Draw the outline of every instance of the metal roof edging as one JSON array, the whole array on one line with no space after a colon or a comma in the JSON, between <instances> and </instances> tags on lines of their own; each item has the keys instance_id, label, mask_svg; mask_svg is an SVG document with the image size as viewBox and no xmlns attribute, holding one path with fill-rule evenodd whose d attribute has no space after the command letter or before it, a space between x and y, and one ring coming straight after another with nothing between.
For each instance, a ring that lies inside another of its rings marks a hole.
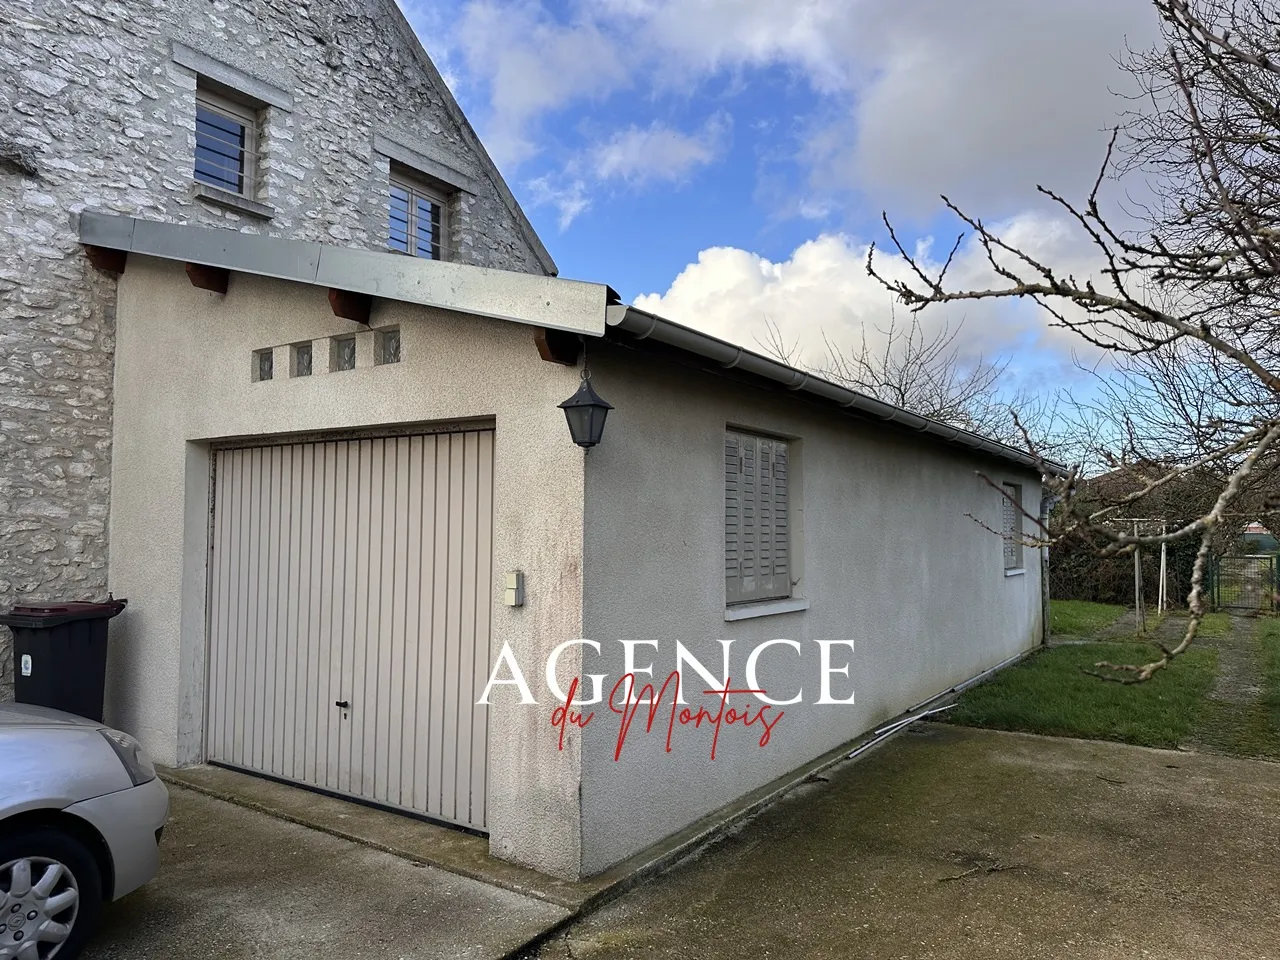
<instances>
[{"instance_id":1,"label":"metal roof edging","mask_svg":"<svg viewBox=\"0 0 1280 960\"><path fill-rule=\"evenodd\" d=\"M79 217L79 234L82 244L330 288L535 326L595 336L604 335L609 289L606 285L412 257L389 251L375 251L212 228L84 211Z\"/></svg>"}]
</instances>

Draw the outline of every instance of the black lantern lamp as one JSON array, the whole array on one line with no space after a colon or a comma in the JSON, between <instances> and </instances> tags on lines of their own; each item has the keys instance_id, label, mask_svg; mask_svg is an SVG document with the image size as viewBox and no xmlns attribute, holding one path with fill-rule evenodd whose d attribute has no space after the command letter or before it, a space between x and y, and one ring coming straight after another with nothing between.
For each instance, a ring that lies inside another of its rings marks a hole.
<instances>
[{"instance_id":1,"label":"black lantern lamp","mask_svg":"<svg viewBox=\"0 0 1280 960\"><path fill-rule=\"evenodd\" d=\"M598 444L602 437L606 416L613 406L598 395L590 384L590 371L584 367L579 387L573 396L558 405L564 410L573 441L579 446L588 449Z\"/></svg>"}]
</instances>

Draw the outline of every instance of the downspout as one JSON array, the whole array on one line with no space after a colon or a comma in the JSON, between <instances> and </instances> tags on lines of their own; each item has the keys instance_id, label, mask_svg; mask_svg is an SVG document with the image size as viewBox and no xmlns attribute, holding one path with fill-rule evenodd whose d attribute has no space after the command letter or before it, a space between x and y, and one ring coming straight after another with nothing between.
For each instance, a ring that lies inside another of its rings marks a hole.
<instances>
[{"instance_id":1,"label":"downspout","mask_svg":"<svg viewBox=\"0 0 1280 960\"><path fill-rule=\"evenodd\" d=\"M871 736L846 755L845 759L852 759L869 750L914 723L954 708L959 704L952 699L942 705L929 707L939 701L954 698L998 672L1020 661L1030 654L1028 650L1010 657L970 678L922 701L909 709L898 718L872 732Z\"/></svg>"}]
</instances>

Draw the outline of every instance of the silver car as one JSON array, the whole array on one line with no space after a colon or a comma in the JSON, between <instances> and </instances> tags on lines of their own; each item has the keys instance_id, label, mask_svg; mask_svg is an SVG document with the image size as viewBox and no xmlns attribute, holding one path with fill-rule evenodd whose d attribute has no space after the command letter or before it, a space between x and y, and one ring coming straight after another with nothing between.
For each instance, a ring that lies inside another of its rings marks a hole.
<instances>
[{"instance_id":1,"label":"silver car","mask_svg":"<svg viewBox=\"0 0 1280 960\"><path fill-rule=\"evenodd\" d=\"M168 792L135 739L100 723L42 707L0 703L0 960L73 960L97 926L103 903L126 895L154 877L158 869L160 836L168 814Z\"/></svg>"}]
</instances>

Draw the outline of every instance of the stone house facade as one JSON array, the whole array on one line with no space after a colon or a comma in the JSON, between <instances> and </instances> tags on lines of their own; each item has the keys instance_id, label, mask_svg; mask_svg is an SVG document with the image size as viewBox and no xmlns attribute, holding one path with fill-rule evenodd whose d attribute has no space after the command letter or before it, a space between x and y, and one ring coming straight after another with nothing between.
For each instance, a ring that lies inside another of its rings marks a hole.
<instances>
[{"instance_id":1,"label":"stone house facade","mask_svg":"<svg viewBox=\"0 0 1280 960\"><path fill-rule=\"evenodd\" d=\"M116 278L91 266L77 235L77 218L87 210L376 250L388 247L391 170L422 177L441 199L442 257L456 262L539 275L554 275L556 267L393 0L318 0L280 5L260 0L160 0L86 4L63 0L13 0L0 20L0 340L0 609L26 601L101 598L106 590L115 342ZM252 177L239 197L194 179L199 91L230 98L252 115ZM0 633L0 700L13 695L8 630Z\"/></svg>"}]
</instances>

